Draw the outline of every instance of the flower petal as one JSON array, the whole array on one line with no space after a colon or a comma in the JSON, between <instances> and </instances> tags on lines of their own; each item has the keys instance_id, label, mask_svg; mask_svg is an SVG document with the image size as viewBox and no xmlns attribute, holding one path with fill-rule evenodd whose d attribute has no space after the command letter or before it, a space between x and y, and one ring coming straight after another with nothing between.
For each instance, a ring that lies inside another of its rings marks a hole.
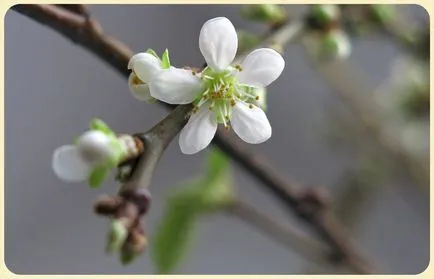
<instances>
[{"instance_id":1,"label":"flower petal","mask_svg":"<svg viewBox=\"0 0 434 279\"><path fill-rule=\"evenodd\" d=\"M128 81L128 85L131 92L134 97L139 100L148 102L152 100L153 99L151 95L150 94L149 85L144 83L137 83L136 80L137 78L134 72L132 72L129 77Z\"/></svg>"},{"instance_id":2,"label":"flower petal","mask_svg":"<svg viewBox=\"0 0 434 279\"><path fill-rule=\"evenodd\" d=\"M231 121L231 125L233 129L240 138L246 142L252 144L258 144L264 142L270 138L272 133L272 129L269 122L267 117L264 111L258 107L253 105L250 109L248 104L241 102L237 102L232 111Z\"/></svg>"},{"instance_id":3,"label":"flower petal","mask_svg":"<svg viewBox=\"0 0 434 279\"><path fill-rule=\"evenodd\" d=\"M230 20L224 17L216 17L218 18L211 19L205 22L200 32L199 41L199 45L201 52L207 63L212 69L220 71L226 69L234 59L238 48L238 40L236 31Z\"/></svg>"},{"instance_id":4,"label":"flower petal","mask_svg":"<svg viewBox=\"0 0 434 279\"><path fill-rule=\"evenodd\" d=\"M148 53L138 53L131 58L128 64L128 68L133 70L138 77L144 82L147 83L157 74L162 70L161 63L155 56Z\"/></svg>"},{"instance_id":5,"label":"flower petal","mask_svg":"<svg viewBox=\"0 0 434 279\"><path fill-rule=\"evenodd\" d=\"M207 147L213 138L216 132L218 125L216 121L212 111L211 112L205 104L200 107L199 111L192 115L189 120L186 126L182 130L180 134L179 140L179 144L181 151L185 154L193 154L198 152L202 150Z\"/></svg>"},{"instance_id":6,"label":"flower petal","mask_svg":"<svg viewBox=\"0 0 434 279\"><path fill-rule=\"evenodd\" d=\"M77 147L73 145L65 145L56 149L53 154L52 161L52 168L56 175L62 180L66 182L80 182L86 180L91 170L91 166L84 161L81 157Z\"/></svg>"},{"instance_id":7,"label":"flower petal","mask_svg":"<svg viewBox=\"0 0 434 279\"><path fill-rule=\"evenodd\" d=\"M246 57L241 66L243 70L237 74L238 80L240 83L247 84L257 87L266 87L278 78L282 72L285 66L285 62L281 55L273 49L267 48L261 48L253 51Z\"/></svg>"},{"instance_id":8,"label":"flower petal","mask_svg":"<svg viewBox=\"0 0 434 279\"><path fill-rule=\"evenodd\" d=\"M203 87L200 78L192 74L193 73L189 70L172 67L168 69L160 72L149 84L150 92L151 96L157 99L170 104L187 104L192 102L201 91Z\"/></svg>"}]
</instances>

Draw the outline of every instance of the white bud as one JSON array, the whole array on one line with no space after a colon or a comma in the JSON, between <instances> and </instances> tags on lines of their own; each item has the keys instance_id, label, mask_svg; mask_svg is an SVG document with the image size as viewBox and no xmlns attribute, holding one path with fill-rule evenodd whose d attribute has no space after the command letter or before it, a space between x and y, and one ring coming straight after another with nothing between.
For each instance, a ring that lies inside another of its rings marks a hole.
<instances>
[{"instance_id":1,"label":"white bud","mask_svg":"<svg viewBox=\"0 0 434 279\"><path fill-rule=\"evenodd\" d=\"M113 150L111 146L109 137L100 131L87 131L78 139L77 146L81 156L87 161L92 164L96 164L101 163L105 161L113 154Z\"/></svg>"},{"instance_id":2,"label":"white bud","mask_svg":"<svg viewBox=\"0 0 434 279\"><path fill-rule=\"evenodd\" d=\"M349 37L345 33L340 30L333 30L323 39L321 52L328 57L333 58L340 59L344 59L348 57L351 53L351 43Z\"/></svg>"},{"instance_id":3,"label":"white bud","mask_svg":"<svg viewBox=\"0 0 434 279\"><path fill-rule=\"evenodd\" d=\"M325 16L327 16L327 18L331 20L340 18L340 10L337 5L329 4L327 5L320 5L320 7Z\"/></svg>"}]
</instances>

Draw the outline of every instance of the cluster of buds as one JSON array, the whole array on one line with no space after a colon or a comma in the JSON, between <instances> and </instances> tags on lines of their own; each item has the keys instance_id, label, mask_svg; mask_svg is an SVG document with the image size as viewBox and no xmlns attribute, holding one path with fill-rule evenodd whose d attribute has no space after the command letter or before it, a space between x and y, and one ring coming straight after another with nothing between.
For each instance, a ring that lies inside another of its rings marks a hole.
<instances>
[{"instance_id":1,"label":"cluster of buds","mask_svg":"<svg viewBox=\"0 0 434 279\"><path fill-rule=\"evenodd\" d=\"M94 209L97 214L111 218L110 228L107 239L107 253L119 253L121 260L124 264L128 264L143 252L147 246L147 241L144 228L144 223L142 218L148 211L150 204L151 197L148 191L144 189L138 190L129 190L123 191L116 196L103 196L96 201Z\"/></svg>"},{"instance_id":2,"label":"cluster of buds","mask_svg":"<svg viewBox=\"0 0 434 279\"><path fill-rule=\"evenodd\" d=\"M341 23L341 11L338 5L332 5L312 5L306 19L306 24L309 28L308 33L305 37L305 41L310 51L320 60L339 59L345 59L351 54L351 45L350 40L346 33L342 30Z\"/></svg>"},{"instance_id":3,"label":"cluster of buds","mask_svg":"<svg viewBox=\"0 0 434 279\"><path fill-rule=\"evenodd\" d=\"M349 28L357 33L361 33L360 31L370 30L370 29L388 24L395 20L397 12L396 9L396 5L372 4L374 5L340 5L342 11L345 17L342 19Z\"/></svg>"}]
</instances>

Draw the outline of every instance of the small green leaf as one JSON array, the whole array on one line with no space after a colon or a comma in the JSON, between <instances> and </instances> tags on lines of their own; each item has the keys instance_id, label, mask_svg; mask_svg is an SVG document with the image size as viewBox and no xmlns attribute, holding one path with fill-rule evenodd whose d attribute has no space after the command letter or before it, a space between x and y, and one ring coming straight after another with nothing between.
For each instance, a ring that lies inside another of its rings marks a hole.
<instances>
[{"instance_id":1,"label":"small green leaf","mask_svg":"<svg viewBox=\"0 0 434 279\"><path fill-rule=\"evenodd\" d=\"M117 220L113 220L110 225L110 228L107 239L107 245L106 249L107 253L112 253L120 250L124 243L127 237L128 232L124 226L121 222Z\"/></svg>"},{"instance_id":2,"label":"small green leaf","mask_svg":"<svg viewBox=\"0 0 434 279\"><path fill-rule=\"evenodd\" d=\"M211 149L207 159L207 164L204 176L178 187L166 204L165 213L154 237L151 241L151 257L156 267L157 272L161 274L173 273L176 268L186 254L193 238L196 221L202 215L222 206L229 201L232 193L231 176L229 170L229 158L218 149Z\"/></svg>"},{"instance_id":3,"label":"small green leaf","mask_svg":"<svg viewBox=\"0 0 434 279\"><path fill-rule=\"evenodd\" d=\"M171 64L170 63L169 53L168 49L166 49L163 54L162 57L162 67L163 69L167 69L170 68Z\"/></svg>"},{"instance_id":4,"label":"small green leaf","mask_svg":"<svg viewBox=\"0 0 434 279\"><path fill-rule=\"evenodd\" d=\"M227 156L217 148L212 148L208 156L208 161L206 174L207 180L213 180L223 171L227 168L229 164L229 160Z\"/></svg>"},{"instance_id":5,"label":"small green leaf","mask_svg":"<svg viewBox=\"0 0 434 279\"><path fill-rule=\"evenodd\" d=\"M196 215L195 207L191 200L182 195L178 196L174 196L167 202L164 217L162 218L150 247L151 248L150 255L155 265L157 273L162 274L168 274L173 272L186 253L193 236L197 214Z\"/></svg>"},{"instance_id":6,"label":"small green leaf","mask_svg":"<svg viewBox=\"0 0 434 279\"><path fill-rule=\"evenodd\" d=\"M104 181L106 179L109 172L109 169L105 166L101 166L99 167L95 167L92 171L88 179L88 183L91 189L92 188L98 188Z\"/></svg>"},{"instance_id":7,"label":"small green leaf","mask_svg":"<svg viewBox=\"0 0 434 279\"><path fill-rule=\"evenodd\" d=\"M232 177L230 172L226 171L217 176L219 177L211 182L203 193L201 200L201 206L202 204L201 211L204 212L208 212L216 210L220 210L220 209L228 204L232 201L233 192L232 183Z\"/></svg>"},{"instance_id":8,"label":"small green leaf","mask_svg":"<svg viewBox=\"0 0 434 279\"><path fill-rule=\"evenodd\" d=\"M154 56L159 59L159 57L157 53L152 49L148 48L150 49L147 49L146 53L148 53Z\"/></svg>"},{"instance_id":9,"label":"small green leaf","mask_svg":"<svg viewBox=\"0 0 434 279\"><path fill-rule=\"evenodd\" d=\"M90 128L93 130L97 130L102 132L107 135L115 135L115 134L109 127L105 122L100 119L97 118L93 118L90 124Z\"/></svg>"}]
</instances>

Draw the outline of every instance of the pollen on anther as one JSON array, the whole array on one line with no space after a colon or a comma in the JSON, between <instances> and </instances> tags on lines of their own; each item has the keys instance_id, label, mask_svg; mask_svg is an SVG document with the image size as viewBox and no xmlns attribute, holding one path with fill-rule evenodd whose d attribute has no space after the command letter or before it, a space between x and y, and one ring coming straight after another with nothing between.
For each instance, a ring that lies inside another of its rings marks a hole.
<instances>
[{"instance_id":1,"label":"pollen on anther","mask_svg":"<svg viewBox=\"0 0 434 279\"><path fill-rule=\"evenodd\" d=\"M253 109L253 105L251 104L249 104L249 108L252 109Z\"/></svg>"},{"instance_id":2,"label":"pollen on anther","mask_svg":"<svg viewBox=\"0 0 434 279\"><path fill-rule=\"evenodd\" d=\"M259 100L259 96L256 96L255 99L258 100Z\"/></svg>"},{"instance_id":3,"label":"pollen on anther","mask_svg":"<svg viewBox=\"0 0 434 279\"><path fill-rule=\"evenodd\" d=\"M235 100L231 100L230 106L231 104L231 106L235 106L236 102L235 104Z\"/></svg>"}]
</instances>

